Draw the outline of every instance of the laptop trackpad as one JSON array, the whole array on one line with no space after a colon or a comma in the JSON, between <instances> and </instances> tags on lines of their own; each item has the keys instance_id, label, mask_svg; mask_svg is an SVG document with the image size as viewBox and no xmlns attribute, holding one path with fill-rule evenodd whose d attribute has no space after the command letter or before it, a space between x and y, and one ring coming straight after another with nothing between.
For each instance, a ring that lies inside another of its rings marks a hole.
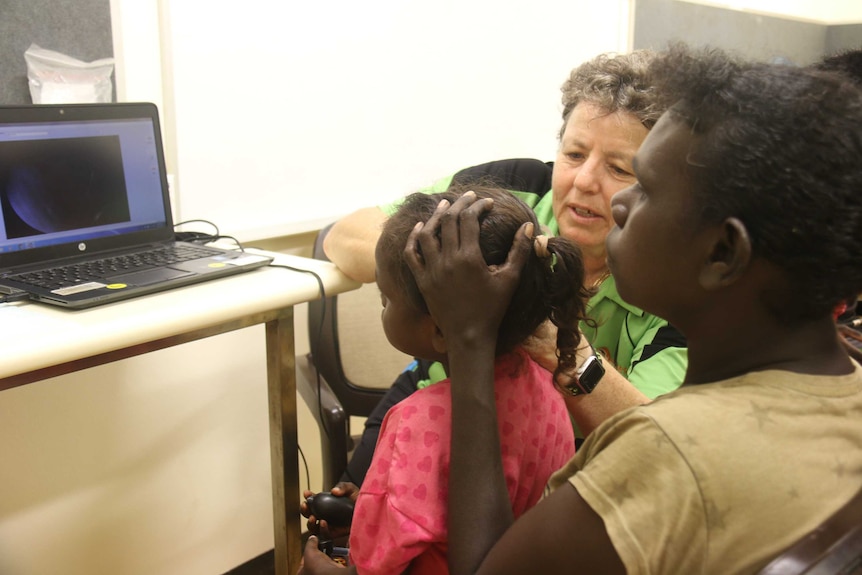
<instances>
[{"instance_id":1,"label":"laptop trackpad","mask_svg":"<svg viewBox=\"0 0 862 575\"><path fill-rule=\"evenodd\" d=\"M192 272L183 271L170 268L160 268L125 274L109 278L112 283L123 283L129 285L139 285L137 286L147 285L172 279L185 276L194 275Z\"/></svg>"}]
</instances>

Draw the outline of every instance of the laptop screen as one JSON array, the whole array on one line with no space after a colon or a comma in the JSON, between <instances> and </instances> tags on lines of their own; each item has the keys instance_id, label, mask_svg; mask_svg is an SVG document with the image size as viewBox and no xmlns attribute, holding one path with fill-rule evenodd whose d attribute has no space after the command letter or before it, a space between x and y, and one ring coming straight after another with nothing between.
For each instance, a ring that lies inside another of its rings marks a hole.
<instances>
[{"instance_id":1,"label":"laptop screen","mask_svg":"<svg viewBox=\"0 0 862 575\"><path fill-rule=\"evenodd\" d=\"M173 232L157 107L150 103L113 103L64 105L0 106L0 270L23 266L171 240Z\"/></svg>"},{"instance_id":2,"label":"laptop screen","mask_svg":"<svg viewBox=\"0 0 862 575\"><path fill-rule=\"evenodd\" d=\"M143 230L166 224L156 143L152 122L147 119L0 124L0 252L8 252Z\"/></svg>"}]
</instances>

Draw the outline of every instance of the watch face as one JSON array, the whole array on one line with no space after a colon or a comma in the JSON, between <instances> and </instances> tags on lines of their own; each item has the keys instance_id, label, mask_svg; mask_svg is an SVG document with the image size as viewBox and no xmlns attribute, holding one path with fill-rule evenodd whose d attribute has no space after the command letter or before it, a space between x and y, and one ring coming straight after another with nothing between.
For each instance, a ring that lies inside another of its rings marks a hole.
<instances>
[{"instance_id":1,"label":"watch face","mask_svg":"<svg viewBox=\"0 0 862 575\"><path fill-rule=\"evenodd\" d=\"M601 359L598 356L594 355L589 357L579 369L576 377L567 385L557 384L560 389L570 395L575 396L591 393L598 384L605 372Z\"/></svg>"},{"instance_id":2,"label":"watch face","mask_svg":"<svg viewBox=\"0 0 862 575\"><path fill-rule=\"evenodd\" d=\"M582 373L578 376L578 382L584 393L590 393L598 384L605 372L604 368L598 359L594 356L591 356L583 367Z\"/></svg>"}]
</instances>

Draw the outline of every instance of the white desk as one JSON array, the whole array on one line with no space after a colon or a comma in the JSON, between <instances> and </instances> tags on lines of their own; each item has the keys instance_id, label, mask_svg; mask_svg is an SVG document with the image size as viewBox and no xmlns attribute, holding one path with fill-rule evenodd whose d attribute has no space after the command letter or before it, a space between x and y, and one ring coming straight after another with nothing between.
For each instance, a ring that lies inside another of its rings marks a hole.
<instances>
[{"instance_id":1,"label":"white desk","mask_svg":"<svg viewBox=\"0 0 862 575\"><path fill-rule=\"evenodd\" d=\"M299 474L297 455L296 388L293 305L320 298L319 286L313 275L275 267L268 267L243 274L81 311L64 310L49 305L24 302L0 305L0 323L5 333L15 333L16 337L0 346L0 391L21 385L261 323L265 324L269 410L276 573L296 573L300 559ZM327 294L336 294L359 287L328 262L280 254L276 255L275 263L313 271L320 276Z\"/></svg>"}]
</instances>

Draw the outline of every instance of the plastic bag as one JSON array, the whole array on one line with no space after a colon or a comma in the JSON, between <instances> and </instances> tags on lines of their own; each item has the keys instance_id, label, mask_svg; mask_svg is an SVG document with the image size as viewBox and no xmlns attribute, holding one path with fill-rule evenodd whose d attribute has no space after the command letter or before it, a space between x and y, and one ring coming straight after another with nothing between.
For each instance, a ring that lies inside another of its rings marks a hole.
<instances>
[{"instance_id":1,"label":"plastic bag","mask_svg":"<svg viewBox=\"0 0 862 575\"><path fill-rule=\"evenodd\" d=\"M113 93L111 78L114 67L114 58L107 58L84 62L58 52L41 48L32 43L24 54L27 65L30 92L33 104L73 103L108 103L112 101Z\"/></svg>"}]
</instances>

